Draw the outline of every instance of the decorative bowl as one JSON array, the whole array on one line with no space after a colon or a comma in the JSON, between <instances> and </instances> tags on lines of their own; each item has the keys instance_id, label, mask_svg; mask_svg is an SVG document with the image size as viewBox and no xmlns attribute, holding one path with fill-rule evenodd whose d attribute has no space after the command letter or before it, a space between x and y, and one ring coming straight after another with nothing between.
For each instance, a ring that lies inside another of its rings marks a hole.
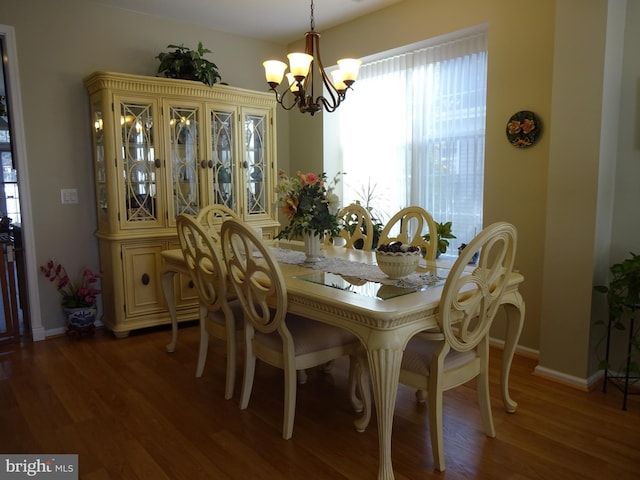
<instances>
[{"instance_id":1,"label":"decorative bowl","mask_svg":"<svg viewBox=\"0 0 640 480\"><path fill-rule=\"evenodd\" d=\"M376 250L376 258L378 266L390 279L400 279L406 277L415 271L419 263L421 256L421 250L405 252L387 252Z\"/></svg>"}]
</instances>

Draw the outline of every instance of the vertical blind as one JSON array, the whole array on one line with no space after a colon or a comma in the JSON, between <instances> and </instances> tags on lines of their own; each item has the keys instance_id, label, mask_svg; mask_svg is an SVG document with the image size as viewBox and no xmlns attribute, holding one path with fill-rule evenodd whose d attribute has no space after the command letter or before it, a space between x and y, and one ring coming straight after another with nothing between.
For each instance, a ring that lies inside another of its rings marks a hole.
<instances>
[{"instance_id":1,"label":"vertical blind","mask_svg":"<svg viewBox=\"0 0 640 480\"><path fill-rule=\"evenodd\" d=\"M358 80L334 116L340 126L338 137L342 166L344 172L343 203L347 204L357 200L373 208L374 214L384 222L400 208L410 205L419 205L429 211L437 222L452 221L457 241L450 242L452 248L469 241L482 227L482 212L487 62L486 29L385 58L363 63Z\"/></svg>"}]
</instances>

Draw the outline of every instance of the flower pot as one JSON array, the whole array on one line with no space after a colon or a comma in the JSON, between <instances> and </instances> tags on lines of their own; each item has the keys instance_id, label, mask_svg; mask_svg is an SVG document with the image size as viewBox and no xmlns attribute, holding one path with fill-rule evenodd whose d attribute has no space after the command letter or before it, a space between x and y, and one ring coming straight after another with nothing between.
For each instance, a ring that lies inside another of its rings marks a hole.
<instances>
[{"instance_id":1,"label":"flower pot","mask_svg":"<svg viewBox=\"0 0 640 480\"><path fill-rule=\"evenodd\" d=\"M313 263L319 261L320 257L320 253L321 243L319 235L316 235L305 233L303 239L304 237L304 250L306 255L305 262L308 263Z\"/></svg>"},{"instance_id":2,"label":"flower pot","mask_svg":"<svg viewBox=\"0 0 640 480\"><path fill-rule=\"evenodd\" d=\"M85 307L71 308L63 307L63 310L66 316L67 333L71 335L76 335L86 333L92 333L95 328L95 322L97 313L97 309L94 307Z\"/></svg>"}]
</instances>

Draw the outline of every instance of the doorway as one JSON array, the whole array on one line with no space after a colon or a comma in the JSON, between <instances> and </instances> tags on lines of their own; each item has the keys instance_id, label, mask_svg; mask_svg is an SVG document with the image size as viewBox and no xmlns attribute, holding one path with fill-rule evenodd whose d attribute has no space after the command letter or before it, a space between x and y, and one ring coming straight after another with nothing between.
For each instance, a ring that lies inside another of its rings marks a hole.
<instances>
[{"instance_id":1,"label":"doorway","mask_svg":"<svg viewBox=\"0 0 640 480\"><path fill-rule=\"evenodd\" d=\"M18 180L17 157L14 139L15 125L12 116L11 87L8 72L9 67L6 37L0 34L0 94L0 290L2 294L2 302L0 306L0 343L18 343L28 328L29 322L28 303L26 283L26 269L22 228L22 216Z\"/></svg>"}]
</instances>

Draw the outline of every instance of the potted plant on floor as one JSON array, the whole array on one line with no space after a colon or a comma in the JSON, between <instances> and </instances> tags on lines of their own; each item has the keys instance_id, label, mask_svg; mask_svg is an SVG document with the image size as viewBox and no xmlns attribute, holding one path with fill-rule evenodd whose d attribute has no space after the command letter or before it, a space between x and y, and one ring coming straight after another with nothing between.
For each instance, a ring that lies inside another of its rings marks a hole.
<instances>
[{"instance_id":1,"label":"potted plant on floor","mask_svg":"<svg viewBox=\"0 0 640 480\"><path fill-rule=\"evenodd\" d=\"M204 48L200 41L196 50L192 50L182 45L168 45L167 48L173 48L173 51L159 53L156 58L161 61L156 74L171 78L193 80L202 82L210 86L220 82L221 78L216 64L204 58L204 54L211 53L211 50Z\"/></svg>"},{"instance_id":2,"label":"potted plant on floor","mask_svg":"<svg viewBox=\"0 0 640 480\"><path fill-rule=\"evenodd\" d=\"M97 313L96 304L96 298L102 291L96 287L101 275L88 269L83 270L80 282L76 284L71 281L64 267L60 264L49 260L46 265L40 267L45 277L55 285L62 298L61 305L66 317L67 334L76 334L93 331Z\"/></svg>"},{"instance_id":3,"label":"potted plant on floor","mask_svg":"<svg viewBox=\"0 0 640 480\"><path fill-rule=\"evenodd\" d=\"M621 262L613 264L610 268L612 276L608 285L598 285L594 287L595 292L607 294L609 322L611 322L610 328L619 331L627 330L628 317L640 310L640 256L630 252L630 256ZM630 343L633 353L640 353L640 332L631 332ZM629 370L636 373L640 373L640 369L635 361L629 364ZM610 368L608 358L599 362L599 368L604 369ZM595 324L604 324L604 320L598 320Z\"/></svg>"}]
</instances>

